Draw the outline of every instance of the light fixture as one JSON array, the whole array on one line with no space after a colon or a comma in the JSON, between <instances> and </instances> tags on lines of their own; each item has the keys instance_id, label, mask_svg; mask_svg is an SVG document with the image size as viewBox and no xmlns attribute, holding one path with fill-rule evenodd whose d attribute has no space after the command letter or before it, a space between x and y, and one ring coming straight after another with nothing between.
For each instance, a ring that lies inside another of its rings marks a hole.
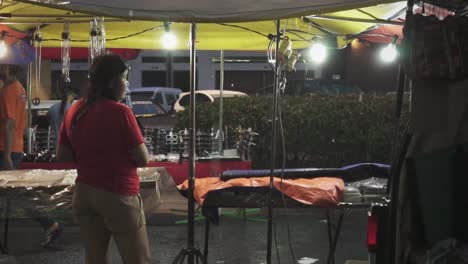
<instances>
[{"instance_id":1,"label":"light fixture","mask_svg":"<svg viewBox=\"0 0 468 264\"><path fill-rule=\"evenodd\" d=\"M309 56L311 61L317 64L321 64L322 63L326 60L327 56L327 50L325 46L323 44L319 43L314 43L309 49Z\"/></svg>"},{"instance_id":2,"label":"light fixture","mask_svg":"<svg viewBox=\"0 0 468 264\"><path fill-rule=\"evenodd\" d=\"M172 32L170 31L169 24L171 23L167 22L164 22L164 27L165 31L161 38L161 40L162 44L165 49L173 49L176 47L177 41L176 35Z\"/></svg>"},{"instance_id":3,"label":"light fixture","mask_svg":"<svg viewBox=\"0 0 468 264\"><path fill-rule=\"evenodd\" d=\"M0 57L5 57L5 56L7 52L7 47L6 42L5 40L8 34L8 32L6 31L2 31L0 35Z\"/></svg>"},{"instance_id":4,"label":"light fixture","mask_svg":"<svg viewBox=\"0 0 468 264\"><path fill-rule=\"evenodd\" d=\"M396 43L398 39L398 37L399 36L395 35L392 40L392 42L380 50L380 59L385 63L390 63L394 61L398 56L398 52L396 48Z\"/></svg>"}]
</instances>

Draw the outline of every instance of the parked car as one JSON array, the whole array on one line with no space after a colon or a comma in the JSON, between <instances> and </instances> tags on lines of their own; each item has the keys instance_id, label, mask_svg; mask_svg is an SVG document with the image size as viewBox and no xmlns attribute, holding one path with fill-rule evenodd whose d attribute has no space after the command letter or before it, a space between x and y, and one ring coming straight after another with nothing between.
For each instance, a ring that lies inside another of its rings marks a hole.
<instances>
[{"instance_id":1,"label":"parked car","mask_svg":"<svg viewBox=\"0 0 468 264\"><path fill-rule=\"evenodd\" d=\"M216 100L220 98L220 90L199 90L195 92L195 97L196 103L203 103L207 102L212 103ZM190 105L190 92L184 92L179 95L179 99L175 102L174 107L174 112L179 112L185 110L186 107ZM226 98L242 96L248 96L245 93L236 91L228 90L223 90L223 98Z\"/></svg>"},{"instance_id":2,"label":"parked car","mask_svg":"<svg viewBox=\"0 0 468 264\"><path fill-rule=\"evenodd\" d=\"M142 130L147 129L163 129L167 130L172 128L175 126L176 120L172 115L165 110L162 106L149 99L133 100L128 96L124 102L133 109L132 110L137 120L140 125Z\"/></svg>"},{"instance_id":3,"label":"parked car","mask_svg":"<svg viewBox=\"0 0 468 264\"><path fill-rule=\"evenodd\" d=\"M141 88L131 88L128 94L131 97L132 101L151 100L162 107L166 112L171 112L174 104L183 90L177 88L161 87L143 87Z\"/></svg>"}]
</instances>

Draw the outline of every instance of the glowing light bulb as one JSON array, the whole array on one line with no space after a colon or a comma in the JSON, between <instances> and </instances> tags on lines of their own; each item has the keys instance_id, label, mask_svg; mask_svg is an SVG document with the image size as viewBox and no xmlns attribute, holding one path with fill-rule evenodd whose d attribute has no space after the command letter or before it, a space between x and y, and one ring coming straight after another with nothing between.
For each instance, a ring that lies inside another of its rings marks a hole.
<instances>
[{"instance_id":1,"label":"glowing light bulb","mask_svg":"<svg viewBox=\"0 0 468 264\"><path fill-rule=\"evenodd\" d=\"M171 32L166 32L162 35L161 40L162 44L165 49L173 49L175 48L177 43L177 39L175 35Z\"/></svg>"},{"instance_id":2,"label":"glowing light bulb","mask_svg":"<svg viewBox=\"0 0 468 264\"><path fill-rule=\"evenodd\" d=\"M7 48L6 44L4 40L1 40L0 43L0 57L5 57L5 56L7 52Z\"/></svg>"},{"instance_id":3,"label":"glowing light bulb","mask_svg":"<svg viewBox=\"0 0 468 264\"><path fill-rule=\"evenodd\" d=\"M380 57L383 62L385 63L389 63L394 62L398 55L398 53L394 44L390 44L385 47L381 49L380 53Z\"/></svg>"},{"instance_id":4,"label":"glowing light bulb","mask_svg":"<svg viewBox=\"0 0 468 264\"><path fill-rule=\"evenodd\" d=\"M323 63L326 59L327 55L327 51L326 47L322 44L318 43L314 43L309 49L309 56L312 62L319 64Z\"/></svg>"}]
</instances>

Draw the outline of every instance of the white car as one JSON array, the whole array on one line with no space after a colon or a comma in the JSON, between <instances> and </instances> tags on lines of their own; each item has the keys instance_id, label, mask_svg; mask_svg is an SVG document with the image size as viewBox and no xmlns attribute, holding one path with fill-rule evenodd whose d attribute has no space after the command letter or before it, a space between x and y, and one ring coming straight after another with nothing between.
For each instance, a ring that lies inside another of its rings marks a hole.
<instances>
[{"instance_id":1,"label":"white car","mask_svg":"<svg viewBox=\"0 0 468 264\"><path fill-rule=\"evenodd\" d=\"M196 103L206 102L213 103L215 100L220 98L220 90L199 90L195 92L195 99ZM184 109L190 105L190 92L184 92L179 95L179 99L175 102L174 107L174 111L177 112L183 111ZM223 98L240 97L248 95L244 93L236 91L228 90L223 90Z\"/></svg>"},{"instance_id":2,"label":"white car","mask_svg":"<svg viewBox=\"0 0 468 264\"><path fill-rule=\"evenodd\" d=\"M170 112L175 102L178 98L179 94L181 94L182 90L177 88L161 87L143 87L141 88L131 88L127 94L130 96L133 102L138 101L143 101L150 100L154 102L163 108L166 112Z\"/></svg>"}]
</instances>

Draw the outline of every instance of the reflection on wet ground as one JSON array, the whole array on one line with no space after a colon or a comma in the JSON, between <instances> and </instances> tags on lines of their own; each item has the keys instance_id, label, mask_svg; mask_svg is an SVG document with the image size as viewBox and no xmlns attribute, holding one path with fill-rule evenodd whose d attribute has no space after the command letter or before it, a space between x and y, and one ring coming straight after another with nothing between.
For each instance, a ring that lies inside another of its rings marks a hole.
<instances>
[{"instance_id":1,"label":"reflection on wet ground","mask_svg":"<svg viewBox=\"0 0 468 264\"><path fill-rule=\"evenodd\" d=\"M284 209L275 210L274 231L276 243L273 243L272 256L272 263L326 263L328 251L328 242L325 215L325 210L315 209L289 209L287 218ZM233 217L237 211L222 209L226 215L221 217L220 226L210 225L208 263L219 264L239 264L250 263L255 264L266 263L267 231L266 214L264 209L248 213L245 220L241 215ZM45 250L39 246L42 238L41 229L32 220L15 220L11 222L9 243L10 253L16 257L18 263L51 264L59 263L78 264L83 263L83 251L80 244L78 228L73 223L68 223L60 241L63 250L57 251ZM156 213L148 221L148 231L154 263L168 264L172 262L182 248L186 247L187 229L186 224L175 224L176 221L186 218L183 213ZM359 209L346 212L335 256L336 263L340 264L350 259L361 260L367 260L366 237L367 210ZM203 252L204 234L204 221L196 221L196 242ZM114 263L122 263L114 246L112 248ZM289 225L289 240L288 237L288 223ZM291 252L292 247L294 258Z\"/></svg>"}]
</instances>

